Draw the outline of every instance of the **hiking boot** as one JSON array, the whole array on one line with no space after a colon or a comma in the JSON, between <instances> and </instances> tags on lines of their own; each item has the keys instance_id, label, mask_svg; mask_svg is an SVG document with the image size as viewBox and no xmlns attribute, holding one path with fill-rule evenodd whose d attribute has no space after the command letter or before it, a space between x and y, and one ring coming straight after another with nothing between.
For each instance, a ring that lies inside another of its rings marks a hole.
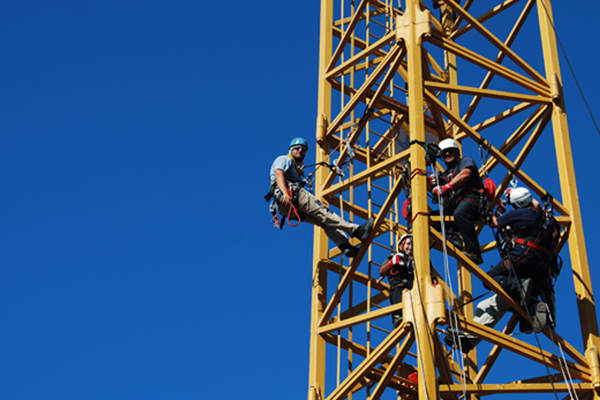
<instances>
[{"instance_id":1,"label":"hiking boot","mask_svg":"<svg viewBox=\"0 0 600 400\"><path fill-rule=\"evenodd\" d=\"M445 336L443 340L445 344L449 347L453 348L461 349L463 353L467 353L471 351L475 346L468 337L464 337L462 333L458 333L459 338L460 342L460 347L454 340L454 335L449 335Z\"/></svg>"},{"instance_id":2,"label":"hiking boot","mask_svg":"<svg viewBox=\"0 0 600 400\"><path fill-rule=\"evenodd\" d=\"M542 332L545 328L547 324L548 320L548 314L549 312L547 304L543 302L538 302L533 308L535 312L532 316L532 323L531 323L534 333L538 333Z\"/></svg>"},{"instance_id":3,"label":"hiking boot","mask_svg":"<svg viewBox=\"0 0 600 400\"><path fill-rule=\"evenodd\" d=\"M464 250L464 246L462 238L458 233L452 230L449 230L446 236L447 240L459 250Z\"/></svg>"},{"instance_id":4,"label":"hiking boot","mask_svg":"<svg viewBox=\"0 0 600 400\"><path fill-rule=\"evenodd\" d=\"M353 258L356 257L359 251L359 248L351 245L352 244L347 243L339 246L338 246L344 255L347 257Z\"/></svg>"},{"instance_id":5,"label":"hiking boot","mask_svg":"<svg viewBox=\"0 0 600 400\"><path fill-rule=\"evenodd\" d=\"M472 252L466 251L462 251L463 254L476 264L479 265L483 263L483 260L481 254L476 254Z\"/></svg>"},{"instance_id":6,"label":"hiking boot","mask_svg":"<svg viewBox=\"0 0 600 400\"><path fill-rule=\"evenodd\" d=\"M526 319L522 318L520 318L519 321L519 329L521 333L525 333L528 334L533 332L533 328L531 324L531 322Z\"/></svg>"},{"instance_id":7,"label":"hiking boot","mask_svg":"<svg viewBox=\"0 0 600 400\"><path fill-rule=\"evenodd\" d=\"M369 236L373 227L374 222L374 218L369 218L365 223L360 226L353 232L351 236L357 238L362 242L366 240Z\"/></svg>"}]
</instances>

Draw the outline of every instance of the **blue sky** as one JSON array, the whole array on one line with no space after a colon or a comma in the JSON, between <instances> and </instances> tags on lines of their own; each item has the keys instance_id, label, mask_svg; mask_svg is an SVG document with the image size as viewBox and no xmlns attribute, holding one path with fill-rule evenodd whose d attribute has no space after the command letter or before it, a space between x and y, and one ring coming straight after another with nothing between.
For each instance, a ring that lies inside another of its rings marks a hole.
<instances>
[{"instance_id":1,"label":"blue sky","mask_svg":"<svg viewBox=\"0 0 600 400\"><path fill-rule=\"evenodd\" d=\"M292 136L314 137L316 120L319 2L277 2L107 1L103 2L49 1L4 1L0 6L0 100L2 209L1 272L0 281L2 361L0 365L0 396L9 399L120 399L207 398L229 399L274 397L305 398L307 390L312 243L312 226L274 230L263 197L268 185L267 174L274 157L285 152ZM592 229L600 222L595 209L598 195L595 153L600 140L563 60L562 64L574 158L593 281L597 283L600 254ZM589 0L577 2L578 7L555 3L556 27L594 112L600 108L595 66L599 57L593 44L599 3ZM569 316L575 301L569 299L558 313L567 337ZM572 298L573 284L564 271L560 288Z\"/></svg>"}]
</instances>

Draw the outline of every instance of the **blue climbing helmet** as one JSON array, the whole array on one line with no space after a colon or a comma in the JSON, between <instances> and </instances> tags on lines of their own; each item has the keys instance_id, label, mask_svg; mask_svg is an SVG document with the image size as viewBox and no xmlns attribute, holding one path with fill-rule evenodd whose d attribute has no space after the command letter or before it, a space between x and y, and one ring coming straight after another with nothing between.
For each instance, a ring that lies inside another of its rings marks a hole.
<instances>
[{"instance_id":1,"label":"blue climbing helmet","mask_svg":"<svg viewBox=\"0 0 600 400\"><path fill-rule=\"evenodd\" d=\"M300 137L295 137L290 143L289 148L290 148L296 145L302 145L306 147L308 150L308 143L304 138Z\"/></svg>"}]
</instances>

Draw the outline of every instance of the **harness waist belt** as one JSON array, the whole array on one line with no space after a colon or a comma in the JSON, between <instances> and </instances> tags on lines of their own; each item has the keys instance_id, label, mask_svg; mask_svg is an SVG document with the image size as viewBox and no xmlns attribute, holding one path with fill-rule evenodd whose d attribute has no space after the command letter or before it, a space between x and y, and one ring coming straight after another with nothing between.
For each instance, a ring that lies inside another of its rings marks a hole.
<instances>
[{"instance_id":1,"label":"harness waist belt","mask_svg":"<svg viewBox=\"0 0 600 400\"><path fill-rule=\"evenodd\" d=\"M534 242L533 242L519 238L515 238L514 240L516 244L524 245L532 248L539 251L547 253L546 249L544 248L540 245Z\"/></svg>"}]
</instances>

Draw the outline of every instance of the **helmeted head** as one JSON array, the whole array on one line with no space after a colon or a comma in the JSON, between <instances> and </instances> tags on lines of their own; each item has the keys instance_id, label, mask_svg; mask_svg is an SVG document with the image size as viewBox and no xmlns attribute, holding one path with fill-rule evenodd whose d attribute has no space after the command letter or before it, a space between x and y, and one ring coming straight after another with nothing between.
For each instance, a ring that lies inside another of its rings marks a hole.
<instances>
[{"instance_id":1,"label":"helmeted head","mask_svg":"<svg viewBox=\"0 0 600 400\"><path fill-rule=\"evenodd\" d=\"M455 165L459 161L460 157L460 153L458 145L453 139L449 138L439 141L438 146L442 155L442 157L447 166L451 167Z\"/></svg>"},{"instance_id":2,"label":"helmeted head","mask_svg":"<svg viewBox=\"0 0 600 400\"><path fill-rule=\"evenodd\" d=\"M308 143L303 137L298 137L293 139L290 143L289 150L290 155L300 162L304 160L306 153L308 149Z\"/></svg>"},{"instance_id":3,"label":"helmeted head","mask_svg":"<svg viewBox=\"0 0 600 400\"><path fill-rule=\"evenodd\" d=\"M529 206L533 203L533 199L531 194L529 190L525 188L520 187L518 188L510 188L505 191L505 195L507 199L509 204L516 208L520 208Z\"/></svg>"},{"instance_id":4,"label":"helmeted head","mask_svg":"<svg viewBox=\"0 0 600 400\"><path fill-rule=\"evenodd\" d=\"M290 149L295 146L300 145L305 147L305 150L308 150L308 143L304 138L300 137L297 137L291 140L289 147Z\"/></svg>"},{"instance_id":5,"label":"helmeted head","mask_svg":"<svg viewBox=\"0 0 600 400\"><path fill-rule=\"evenodd\" d=\"M406 254L411 254L412 252L412 234L408 233L407 233L403 235L402 235L398 241L398 250Z\"/></svg>"}]
</instances>

